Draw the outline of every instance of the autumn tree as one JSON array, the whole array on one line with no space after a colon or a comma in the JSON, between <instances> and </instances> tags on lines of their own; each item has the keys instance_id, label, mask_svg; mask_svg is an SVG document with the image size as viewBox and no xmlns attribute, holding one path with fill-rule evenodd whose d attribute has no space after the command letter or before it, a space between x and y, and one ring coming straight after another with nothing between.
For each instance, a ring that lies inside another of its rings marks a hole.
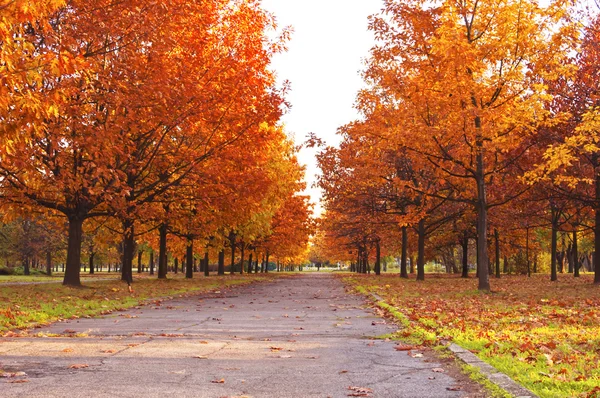
<instances>
[{"instance_id":1,"label":"autumn tree","mask_svg":"<svg viewBox=\"0 0 600 398\"><path fill-rule=\"evenodd\" d=\"M497 177L526 154L531 137L539 127L550 122L550 114L546 106L550 98L542 81L570 71L561 63L573 33L572 25L565 22L569 1L557 1L544 8L535 2L507 1L400 1L387 0L382 13L371 20L371 26L380 44L373 49L365 77L390 111L390 122L396 126L396 140L428 161L438 175L461 189L452 191L461 194L455 199L468 204L477 211L479 290L489 290L488 261L488 209L507 203L525 188L517 184L505 184ZM502 195L492 196L489 192L494 189Z\"/></svg>"},{"instance_id":2,"label":"autumn tree","mask_svg":"<svg viewBox=\"0 0 600 398\"><path fill-rule=\"evenodd\" d=\"M133 219L143 216L144 207L183 181L196 166L262 123L277 120L281 98L273 87L274 80L267 68L271 55L281 49L280 43L265 40L265 30L273 26L272 18L254 2L222 1L208 3L123 1L117 4L99 0L91 2L71 2L47 16L48 21L25 31L40 52L47 52L61 59L62 53L83 61L57 74L54 68L40 68L38 82L34 86L36 92L43 97L64 99L44 121L41 128L31 131L19 141L3 136L0 170L4 196L13 203L46 207L64 214L69 221L69 243L65 284L78 285L83 220L100 215L115 215L122 220L125 236L124 279L130 282L133 245Z\"/></svg>"}]
</instances>

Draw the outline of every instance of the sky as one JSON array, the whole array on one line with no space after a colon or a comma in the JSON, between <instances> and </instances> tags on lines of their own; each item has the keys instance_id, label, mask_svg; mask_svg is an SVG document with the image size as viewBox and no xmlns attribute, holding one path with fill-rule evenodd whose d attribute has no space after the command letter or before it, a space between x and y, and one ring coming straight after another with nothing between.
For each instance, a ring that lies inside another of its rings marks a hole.
<instances>
[{"instance_id":1,"label":"sky","mask_svg":"<svg viewBox=\"0 0 600 398\"><path fill-rule=\"evenodd\" d=\"M363 59L367 57L374 42L372 32L368 31L368 16L377 13L382 6L382 0L262 0L263 8L275 14L279 27L292 26L294 31L286 53L278 55L274 58L272 66L280 81L288 80L291 84L291 92L286 96L292 107L282 120L289 135L295 139L296 144L301 144L309 133L313 133L330 145L338 145L340 140L336 134L337 128L360 117L353 107L357 92L364 86L360 73L363 68ZM300 163L306 165L307 194L311 195L311 201L316 204L315 212L318 216L322 209L318 204L321 195L318 189L311 187L316 180L315 176L318 171L315 156L316 150L304 149L298 155Z\"/></svg>"}]
</instances>

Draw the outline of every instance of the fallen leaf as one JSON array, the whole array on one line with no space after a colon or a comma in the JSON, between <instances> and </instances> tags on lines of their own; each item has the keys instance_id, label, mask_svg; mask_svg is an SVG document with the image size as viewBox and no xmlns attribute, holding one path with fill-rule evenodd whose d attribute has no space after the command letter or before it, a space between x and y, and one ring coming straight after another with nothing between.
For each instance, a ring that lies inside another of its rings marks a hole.
<instances>
[{"instance_id":1,"label":"fallen leaf","mask_svg":"<svg viewBox=\"0 0 600 398\"><path fill-rule=\"evenodd\" d=\"M0 377L4 378L8 378L17 377L26 376L26 373L24 372L13 372L15 373L7 372L2 372L1 374L0 372Z\"/></svg>"},{"instance_id":2,"label":"fallen leaf","mask_svg":"<svg viewBox=\"0 0 600 398\"><path fill-rule=\"evenodd\" d=\"M208 356L201 355L197 355L192 358L203 359L208 359Z\"/></svg>"},{"instance_id":3,"label":"fallen leaf","mask_svg":"<svg viewBox=\"0 0 600 398\"><path fill-rule=\"evenodd\" d=\"M438 373L444 373L445 371L444 369L440 368L433 368L432 371Z\"/></svg>"},{"instance_id":4,"label":"fallen leaf","mask_svg":"<svg viewBox=\"0 0 600 398\"><path fill-rule=\"evenodd\" d=\"M351 386L347 389L353 391L353 392L348 394L348 396L361 396L365 397L370 395L373 391L369 388L361 387Z\"/></svg>"},{"instance_id":5,"label":"fallen leaf","mask_svg":"<svg viewBox=\"0 0 600 398\"><path fill-rule=\"evenodd\" d=\"M69 369L78 369L87 368L90 366L87 364L74 364L69 366Z\"/></svg>"},{"instance_id":6,"label":"fallen leaf","mask_svg":"<svg viewBox=\"0 0 600 398\"><path fill-rule=\"evenodd\" d=\"M216 380L212 380L211 383L222 384L226 383L225 382L225 379L221 378L223 379Z\"/></svg>"},{"instance_id":7,"label":"fallen leaf","mask_svg":"<svg viewBox=\"0 0 600 398\"><path fill-rule=\"evenodd\" d=\"M16 380L8 380L7 383L26 383L30 381L26 379L18 379Z\"/></svg>"},{"instance_id":8,"label":"fallen leaf","mask_svg":"<svg viewBox=\"0 0 600 398\"><path fill-rule=\"evenodd\" d=\"M396 351L409 351L414 349L415 347L410 345L400 344L399 344L394 347Z\"/></svg>"},{"instance_id":9,"label":"fallen leaf","mask_svg":"<svg viewBox=\"0 0 600 398\"><path fill-rule=\"evenodd\" d=\"M62 352L69 353L75 351L71 348L66 348L62 350Z\"/></svg>"}]
</instances>

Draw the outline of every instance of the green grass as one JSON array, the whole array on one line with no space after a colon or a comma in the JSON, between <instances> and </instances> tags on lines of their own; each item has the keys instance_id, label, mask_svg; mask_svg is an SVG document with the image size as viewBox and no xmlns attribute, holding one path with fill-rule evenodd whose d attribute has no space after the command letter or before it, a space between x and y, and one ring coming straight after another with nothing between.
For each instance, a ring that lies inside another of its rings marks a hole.
<instances>
[{"instance_id":1,"label":"green grass","mask_svg":"<svg viewBox=\"0 0 600 398\"><path fill-rule=\"evenodd\" d=\"M492 280L493 294L483 294L476 289L477 280L443 276L427 276L426 281L405 280L389 275L376 276L349 275L341 277L358 292L367 295L375 293L384 300L374 303L397 320L402 327L396 334L397 338L416 345L441 346L447 341L451 341L469 350L485 361L543 398L576 397L600 397L600 290L592 284L592 278L588 275L578 278L561 275L560 283L551 283L547 275L536 275L531 278L520 276L505 276L499 280Z\"/></svg>"}]
</instances>

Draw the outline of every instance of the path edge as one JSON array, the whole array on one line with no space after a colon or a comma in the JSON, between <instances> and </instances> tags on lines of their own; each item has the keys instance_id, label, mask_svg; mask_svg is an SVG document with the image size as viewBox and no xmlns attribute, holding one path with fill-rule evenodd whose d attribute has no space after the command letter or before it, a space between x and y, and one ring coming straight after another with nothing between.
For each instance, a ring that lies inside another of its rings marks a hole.
<instances>
[{"instance_id":1,"label":"path edge","mask_svg":"<svg viewBox=\"0 0 600 398\"><path fill-rule=\"evenodd\" d=\"M501 372L491 365L478 358L477 356L468 350L452 342L447 348L454 354L457 359L466 364L477 368L487 380L506 392L516 398L539 398L538 396L528 389L521 385L504 373ZM387 304L384 299L375 293L371 292L369 293L371 297L376 302L381 302Z\"/></svg>"}]
</instances>

